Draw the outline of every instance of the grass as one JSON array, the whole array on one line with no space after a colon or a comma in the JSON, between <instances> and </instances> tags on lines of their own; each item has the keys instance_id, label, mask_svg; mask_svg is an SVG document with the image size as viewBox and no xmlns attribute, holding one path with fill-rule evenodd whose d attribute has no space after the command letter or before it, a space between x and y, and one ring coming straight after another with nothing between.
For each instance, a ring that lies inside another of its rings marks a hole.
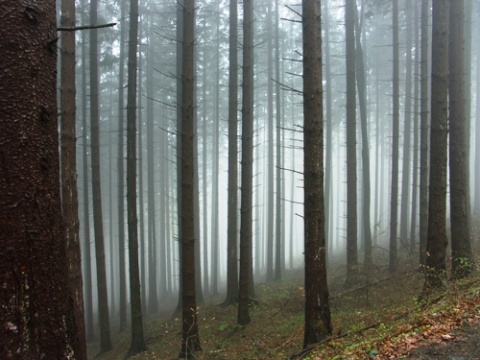
<instances>
[{"instance_id":1,"label":"grass","mask_svg":"<svg viewBox=\"0 0 480 360\"><path fill-rule=\"evenodd\" d=\"M383 354L401 354L403 344L425 333L433 333L440 322L437 314L442 314L441 319L448 319L450 325L458 323L458 317L466 317L465 313L468 309L480 307L477 290L480 280L477 273L465 281L451 285L446 292L434 293L420 301L419 296L423 283L423 277L419 271L411 271L381 280L386 274L378 272L371 286L365 286L360 278L357 288L345 290L342 283L331 282L331 308L334 333L331 338L301 354L303 337L303 282L298 275L301 271L291 275L281 282L257 285L256 291L258 302L250 308L252 322L244 328L236 325L237 310L235 306L224 307L213 305L200 306L198 310L201 344L203 349L197 359L286 359L292 357L306 359L349 359L382 358ZM180 348L181 320L165 314L148 320L144 328L148 351L131 359L176 359ZM125 331L114 336L114 350L97 358L101 360L124 359L128 350L130 334ZM92 358L99 344L89 344L89 350ZM214 299L220 303L223 299ZM459 308L464 310L455 312Z\"/></svg>"}]
</instances>

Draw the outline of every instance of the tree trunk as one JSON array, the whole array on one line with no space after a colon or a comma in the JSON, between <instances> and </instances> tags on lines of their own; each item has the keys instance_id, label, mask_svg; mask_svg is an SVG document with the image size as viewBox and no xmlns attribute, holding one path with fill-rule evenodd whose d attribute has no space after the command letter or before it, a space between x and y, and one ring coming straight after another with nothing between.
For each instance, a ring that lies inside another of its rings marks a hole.
<instances>
[{"instance_id":1,"label":"tree trunk","mask_svg":"<svg viewBox=\"0 0 480 360\"><path fill-rule=\"evenodd\" d=\"M138 0L130 0L130 24L129 35L127 99L127 198L128 232L129 266L130 294L131 326L131 342L129 351L127 356L132 356L146 350L143 332L143 323L138 252L138 232L136 198L136 123L137 70L138 24Z\"/></svg>"},{"instance_id":2,"label":"tree trunk","mask_svg":"<svg viewBox=\"0 0 480 360\"><path fill-rule=\"evenodd\" d=\"M355 40L354 36L355 16L355 2L349 0L345 0L346 51L346 84L347 88L346 93L346 125L347 178L347 272L346 285L349 286L353 285L358 269L357 230L358 226L357 221L357 184L356 137L356 98L355 85L356 87L355 74Z\"/></svg>"},{"instance_id":3,"label":"tree trunk","mask_svg":"<svg viewBox=\"0 0 480 360\"><path fill-rule=\"evenodd\" d=\"M325 242L325 230L323 176L323 125L322 84L321 34L320 15L320 1L302 0L303 18L303 72L304 128L304 183L305 261L305 317L304 348L322 340L332 333L328 294Z\"/></svg>"},{"instance_id":4,"label":"tree trunk","mask_svg":"<svg viewBox=\"0 0 480 360\"><path fill-rule=\"evenodd\" d=\"M429 201L427 247L426 266L427 274L425 284L425 289L442 287L445 278L446 264L446 249L448 241L446 231L446 203L447 181L447 152L448 118L447 110L448 106L448 68L449 22L449 0L433 0L432 39L431 111L430 156Z\"/></svg>"},{"instance_id":5,"label":"tree trunk","mask_svg":"<svg viewBox=\"0 0 480 360\"><path fill-rule=\"evenodd\" d=\"M2 281L0 316L2 323L0 330L0 359L79 359L83 356L75 318L76 314L69 287L70 279L65 274L69 267L65 244L66 237L62 227L60 190L56 91L56 79L57 37L54 0L20 5L14 1L2 1L0 5L2 20L0 27L0 71L2 78L0 84L0 230L0 241L2 248L0 255L0 270Z\"/></svg>"},{"instance_id":6,"label":"tree trunk","mask_svg":"<svg viewBox=\"0 0 480 360\"><path fill-rule=\"evenodd\" d=\"M254 96L253 50L253 25L254 21L253 14L253 0L244 0L244 17L243 24L244 30L243 45L243 71L242 94L242 149L241 172L241 212L240 235L240 262L239 287L238 324L244 326L250 322L249 304L250 288L251 286L250 281L252 269L252 194L253 142L253 101Z\"/></svg>"},{"instance_id":7,"label":"tree trunk","mask_svg":"<svg viewBox=\"0 0 480 360\"><path fill-rule=\"evenodd\" d=\"M75 60L75 32L63 32L61 36L61 90L60 105L61 117L61 142L62 208L66 241L67 263L70 290L73 300L76 329L80 343L78 359L87 359L84 317L82 273L79 228L78 201L76 163L76 111ZM75 5L73 1L61 0L61 26L68 27L75 26Z\"/></svg>"},{"instance_id":8,"label":"tree trunk","mask_svg":"<svg viewBox=\"0 0 480 360\"><path fill-rule=\"evenodd\" d=\"M97 276L98 305L100 329L100 353L106 352L112 349L112 344L110 334L110 325L108 305L108 297L106 276L102 206L100 164L99 97L98 89L99 85L98 68L98 41L97 30L90 30L90 89L91 93L90 97L91 139L92 192L93 200L93 214L95 238L95 244ZM97 25L97 0L93 0L90 5L90 20L92 25Z\"/></svg>"},{"instance_id":9,"label":"tree trunk","mask_svg":"<svg viewBox=\"0 0 480 360\"><path fill-rule=\"evenodd\" d=\"M411 0L407 0L405 9L407 22L406 25L406 69L404 110L403 153L402 178L400 221L400 239L404 247L409 243L408 239L409 233L409 212L411 200L410 197L410 178L411 154L412 102L411 103L412 96L412 25L410 19L415 19L412 15L412 5Z\"/></svg>"},{"instance_id":10,"label":"tree trunk","mask_svg":"<svg viewBox=\"0 0 480 360\"><path fill-rule=\"evenodd\" d=\"M125 266L126 262L125 249L125 172L124 139L124 128L125 124L124 117L125 106L124 101L124 77L125 41L126 25L122 22L120 31L119 74L119 84L118 88L119 100L119 115L118 124L119 129L118 136L119 140L118 145L118 235L119 269L119 331L123 331L126 327L127 317L126 286L126 271ZM121 18L126 19L126 1L121 1Z\"/></svg>"},{"instance_id":11,"label":"tree trunk","mask_svg":"<svg viewBox=\"0 0 480 360\"><path fill-rule=\"evenodd\" d=\"M237 249L238 239L238 232L237 228L238 220L238 152L238 69L238 52L237 48L238 34L238 11L237 0L230 0L229 10L230 8L229 23L230 27L229 40L229 80L228 125L228 228L227 261L227 294L224 304L226 305L234 303L238 301L238 253Z\"/></svg>"},{"instance_id":12,"label":"tree trunk","mask_svg":"<svg viewBox=\"0 0 480 360\"><path fill-rule=\"evenodd\" d=\"M469 198L468 163L467 133L466 129L464 81L464 0L456 0L450 4L449 27L449 128L450 133L449 146L450 195L451 240L452 258L452 274L454 278L462 278L468 275L472 270L473 261L470 240Z\"/></svg>"},{"instance_id":13,"label":"tree trunk","mask_svg":"<svg viewBox=\"0 0 480 360\"><path fill-rule=\"evenodd\" d=\"M191 359L196 358L196 353L201 350L198 328L197 315L195 277L195 216L194 211L195 151L194 147L195 127L194 109L195 111L194 88L195 65L194 58L194 36L195 18L194 14L195 0L184 0L183 7L182 75L182 86L181 119L182 123L181 134L181 151L179 160L181 168L181 194L180 209L181 225L179 238L181 247L181 290L182 312L182 343L179 357Z\"/></svg>"},{"instance_id":14,"label":"tree trunk","mask_svg":"<svg viewBox=\"0 0 480 360\"><path fill-rule=\"evenodd\" d=\"M390 225L390 244L389 269L390 273L394 273L397 269L397 234L398 212L398 179L399 157L399 72L399 19L398 2L393 0L393 86L393 113L392 136L392 161L391 194Z\"/></svg>"},{"instance_id":15,"label":"tree trunk","mask_svg":"<svg viewBox=\"0 0 480 360\"><path fill-rule=\"evenodd\" d=\"M355 41L356 39L355 55L356 75L359 98L359 102L361 122L362 150L362 163L363 167L362 174L363 201L362 204L363 212L362 216L364 235L364 265L368 266L372 264L372 236L370 216L371 191L370 182L370 163L368 131L367 106L367 94L366 71L364 61L364 56L361 38L361 28L355 2L354 6L355 14Z\"/></svg>"},{"instance_id":16,"label":"tree trunk","mask_svg":"<svg viewBox=\"0 0 480 360\"><path fill-rule=\"evenodd\" d=\"M429 82L428 69L429 65L428 52L428 36L429 28L428 24L429 0L422 0L421 17L421 58L420 71L421 75L420 94L420 141L421 145L420 150L420 169L419 208L420 216L419 220L420 254L420 264L425 266L426 262L427 237L428 229L428 188L429 166L428 162L429 146L429 125L428 92Z\"/></svg>"}]
</instances>

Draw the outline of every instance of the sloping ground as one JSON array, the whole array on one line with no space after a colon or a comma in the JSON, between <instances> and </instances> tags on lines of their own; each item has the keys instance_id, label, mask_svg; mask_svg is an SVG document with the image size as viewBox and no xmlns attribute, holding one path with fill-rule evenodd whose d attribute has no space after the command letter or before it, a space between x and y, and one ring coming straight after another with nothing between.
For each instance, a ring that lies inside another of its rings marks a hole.
<instances>
[{"instance_id":1,"label":"sloping ground","mask_svg":"<svg viewBox=\"0 0 480 360\"><path fill-rule=\"evenodd\" d=\"M301 278L302 271L298 271L281 283L259 285L256 290L258 302L251 306L252 323L244 328L236 327L236 306L222 307L216 306L223 298L212 299L207 305L200 306L198 315L203 351L198 355L198 359L376 359L444 359L455 360L480 358L480 297L478 292L480 281L478 274L462 282L450 286L445 292L433 294L419 302L418 297L422 289L423 277L416 271L410 271L392 278L380 279L382 274L377 274L377 280L368 286L362 285L365 279L359 279L359 287L345 291L342 283L335 284L335 278L331 283L331 309L335 334L320 345L305 351L301 350L303 331L303 282ZM134 359L173 359L177 357L180 346L180 319L163 314L148 321L145 329L148 352L137 355ZM124 359L129 347L129 332L125 331L114 338L114 350L99 357L100 360ZM95 354L97 344L90 344L91 359Z\"/></svg>"}]
</instances>

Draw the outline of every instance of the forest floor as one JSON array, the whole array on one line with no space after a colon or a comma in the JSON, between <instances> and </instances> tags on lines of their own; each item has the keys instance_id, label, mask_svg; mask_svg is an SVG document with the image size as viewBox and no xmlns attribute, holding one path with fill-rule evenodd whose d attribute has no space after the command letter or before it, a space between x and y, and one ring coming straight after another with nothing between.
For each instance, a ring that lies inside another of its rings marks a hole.
<instances>
[{"instance_id":1,"label":"forest floor","mask_svg":"<svg viewBox=\"0 0 480 360\"><path fill-rule=\"evenodd\" d=\"M376 275L370 278L370 284L365 286L365 279L360 276L356 287L346 290L341 276L335 277L335 271L330 281L330 302L334 335L315 347L302 351L303 329L303 270L287 273L284 281L268 284L261 284L256 287L256 303L251 306L251 323L243 328L236 326L236 306L219 307L224 298L214 296L198 308L198 315L202 352L198 354L198 359L367 359L442 359L455 360L480 359L480 274L478 270L467 279L449 285L444 291L429 294L420 300L424 280L423 274L410 264L405 264L402 269L414 269L389 277L384 269L375 268ZM180 349L181 323L179 316L172 315L173 309L164 309L163 314L147 319L145 327L145 335L148 351L130 359L175 359ZM129 347L130 333L126 330L113 336L114 350L95 358L101 360L124 359ZM89 344L89 352L93 360L98 349L98 344Z\"/></svg>"}]
</instances>

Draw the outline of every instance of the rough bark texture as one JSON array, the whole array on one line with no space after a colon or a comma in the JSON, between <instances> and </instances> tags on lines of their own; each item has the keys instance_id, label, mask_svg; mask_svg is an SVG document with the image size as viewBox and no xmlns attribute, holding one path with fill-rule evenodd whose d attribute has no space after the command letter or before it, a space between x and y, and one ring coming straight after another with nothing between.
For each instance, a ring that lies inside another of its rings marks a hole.
<instances>
[{"instance_id":1,"label":"rough bark texture","mask_svg":"<svg viewBox=\"0 0 480 360\"><path fill-rule=\"evenodd\" d=\"M464 70L464 0L456 0L450 4L449 29L449 116L450 135L449 144L450 200L451 236L452 262L452 275L456 278L463 278L472 271L472 252L470 240L469 197L468 165L466 133Z\"/></svg>"},{"instance_id":2,"label":"rough bark texture","mask_svg":"<svg viewBox=\"0 0 480 360\"><path fill-rule=\"evenodd\" d=\"M347 179L347 272L346 285L351 286L355 281L355 275L358 271L358 255L357 244L358 240L357 207L357 168L356 149L357 145L356 138L356 96L355 85L356 87L355 70L355 40L354 36L355 16L355 2L349 0L345 0L345 7L346 45L346 124Z\"/></svg>"},{"instance_id":3,"label":"rough bark texture","mask_svg":"<svg viewBox=\"0 0 480 360\"><path fill-rule=\"evenodd\" d=\"M392 165L391 188L391 203L390 216L390 244L389 269L391 273L395 272L397 268L397 234L398 212L398 188L399 146L399 27L398 2L393 0L393 86L393 113L392 136Z\"/></svg>"},{"instance_id":4,"label":"rough bark texture","mask_svg":"<svg viewBox=\"0 0 480 360\"><path fill-rule=\"evenodd\" d=\"M182 169L181 188L182 193L180 207L181 226L180 231L181 258L181 290L182 312L182 343L180 353L180 357L191 359L196 358L196 353L201 350L198 329L195 284L195 258L194 199L195 164L194 157L194 142L195 130L194 111L195 107L194 94L194 30L195 18L194 14L195 0L185 0L183 6L183 31L182 54L183 63L182 70L182 93L181 112L182 116L180 165Z\"/></svg>"},{"instance_id":5,"label":"rough bark texture","mask_svg":"<svg viewBox=\"0 0 480 360\"><path fill-rule=\"evenodd\" d=\"M238 53L237 47L238 35L238 11L237 0L230 0L229 10L230 8L229 23L230 27L229 40L229 82L228 145L228 229L227 260L227 293L225 301L225 305L234 303L238 301L238 253L237 255L238 233L237 227L238 221L238 179L238 144L237 140L238 132Z\"/></svg>"},{"instance_id":6,"label":"rough bark texture","mask_svg":"<svg viewBox=\"0 0 480 360\"><path fill-rule=\"evenodd\" d=\"M421 58L420 71L421 75L420 94L420 141L421 145L420 150L420 173L419 206L420 217L419 220L419 231L420 243L419 247L420 255L420 264L425 265L426 250L428 227L428 184L429 166L428 162L429 144L429 126L428 91L429 80L428 71L428 35L429 29L428 24L429 0L423 0L421 12Z\"/></svg>"},{"instance_id":7,"label":"rough bark texture","mask_svg":"<svg viewBox=\"0 0 480 360\"><path fill-rule=\"evenodd\" d=\"M99 97L98 88L99 84L98 69L98 41L97 30L91 30L90 35L90 89L91 149L92 185L94 230L95 234L95 245L97 276L98 306L98 311L100 327L100 353L106 352L112 349L112 344L110 334L110 326L107 289L105 257L104 242L102 204L100 167L99 110ZM90 20L92 25L97 24L97 0L93 0L90 5Z\"/></svg>"},{"instance_id":8,"label":"rough bark texture","mask_svg":"<svg viewBox=\"0 0 480 360\"><path fill-rule=\"evenodd\" d=\"M87 355L84 316L82 273L79 228L77 179L76 166L76 111L75 58L75 32L63 32L61 36L61 86L60 91L61 133L61 163L62 185L62 211L64 222L64 227L66 239L67 263L70 290L73 299L76 327L80 345L79 359L86 359ZM75 1L62 0L60 22L63 27L75 27Z\"/></svg>"},{"instance_id":9,"label":"rough bark texture","mask_svg":"<svg viewBox=\"0 0 480 360\"><path fill-rule=\"evenodd\" d=\"M244 0L244 16L243 25L244 29L243 48L243 72L242 95L242 147L241 176L241 210L240 233L240 262L239 285L238 325L247 325L250 321L249 307L250 283L251 274L252 252L252 188L253 148L253 97L254 93L253 82L253 0Z\"/></svg>"},{"instance_id":10,"label":"rough bark texture","mask_svg":"<svg viewBox=\"0 0 480 360\"><path fill-rule=\"evenodd\" d=\"M80 346L74 316L74 308L68 285L69 279L65 274L67 267L65 236L62 226L60 191L56 91L56 75L57 37L54 1L32 2L21 6L15 1L1 1L0 6L0 137L0 241L2 250L0 254L0 273L2 277L2 290L0 294L0 359L64 359L81 358Z\"/></svg>"},{"instance_id":11,"label":"rough bark texture","mask_svg":"<svg viewBox=\"0 0 480 360\"><path fill-rule=\"evenodd\" d=\"M448 104L448 69L449 21L449 0L433 0L432 39L431 109L430 156L429 199L428 224L426 268L427 274L424 288L441 287L445 278L447 237L446 228L446 203L447 181L447 152L448 118L447 110Z\"/></svg>"},{"instance_id":12,"label":"rough bark texture","mask_svg":"<svg viewBox=\"0 0 480 360\"><path fill-rule=\"evenodd\" d=\"M323 137L322 74L320 12L320 1L302 0L303 20L303 68L304 90L303 94L304 104L304 187L305 255L305 319L304 348L324 339L332 332L327 281L324 215L323 170Z\"/></svg>"},{"instance_id":13,"label":"rough bark texture","mask_svg":"<svg viewBox=\"0 0 480 360\"><path fill-rule=\"evenodd\" d=\"M139 269L138 248L138 235L136 197L136 125L137 65L138 23L138 0L130 0L130 18L129 41L128 64L127 117L127 198L128 232L129 266L130 294L131 326L131 342L128 355L131 356L146 350L143 332L143 324Z\"/></svg>"},{"instance_id":14,"label":"rough bark texture","mask_svg":"<svg viewBox=\"0 0 480 360\"><path fill-rule=\"evenodd\" d=\"M125 245L125 159L125 138L124 140L125 126L124 114L125 108L124 90L125 46L126 23L122 21L120 33L119 74L119 85L118 89L119 99L119 112L118 125L119 129L118 136L119 139L118 146L118 233L119 269L119 331L125 330L127 320L126 279L126 271L125 266L126 262ZM124 19L126 15L126 1L121 1L121 18Z\"/></svg>"}]
</instances>

